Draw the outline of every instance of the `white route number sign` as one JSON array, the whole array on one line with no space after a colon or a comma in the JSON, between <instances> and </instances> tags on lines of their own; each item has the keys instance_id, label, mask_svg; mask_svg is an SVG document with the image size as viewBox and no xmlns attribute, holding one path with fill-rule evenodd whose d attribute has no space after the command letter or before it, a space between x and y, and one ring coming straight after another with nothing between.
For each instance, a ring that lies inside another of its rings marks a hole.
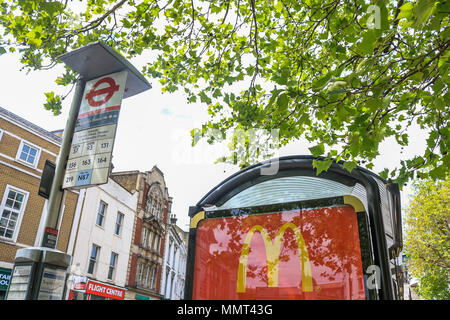
<instances>
[{"instance_id":1,"label":"white route number sign","mask_svg":"<svg viewBox=\"0 0 450 320\"><path fill-rule=\"evenodd\" d=\"M111 159L119 114L127 76L127 71L120 72L100 77L93 80L87 81L81 102L79 114L78 115L66 168L63 184L63 188L77 189L107 183L110 169Z\"/></svg>"}]
</instances>

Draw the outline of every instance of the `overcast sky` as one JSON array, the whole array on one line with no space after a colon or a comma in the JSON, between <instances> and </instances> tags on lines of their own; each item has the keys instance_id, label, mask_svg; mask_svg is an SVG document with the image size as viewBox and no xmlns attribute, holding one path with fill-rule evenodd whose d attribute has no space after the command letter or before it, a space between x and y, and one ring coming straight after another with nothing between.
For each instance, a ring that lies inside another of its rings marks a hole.
<instances>
[{"instance_id":1,"label":"overcast sky","mask_svg":"<svg viewBox=\"0 0 450 320\"><path fill-rule=\"evenodd\" d=\"M155 164L163 171L169 193L173 198L172 213L178 217L177 225L187 231L189 219L187 215L188 207L197 203L208 191L230 175L239 170L236 166L213 163L220 154L223 146L211 146L205 143L200 143L195 147L191 148L190 130L201 125L207 118L205 106L198 104L187 104L184 94L161 94L159 82L148 79L152 84L153 88L136 96L123 100L113 154L114 171L138 170L143 171L151 170ZM65 127L72 98L71 94L64 100L62 114L55 117L51 112L44 110L45 97L44 92L54 90L58 93L65 93L67 89L53 83L63 70L62 64L50 70L29 72L20 71L19 55L8 53L0 56L1 75L0 80L0 91L1 95L0 106L32 122L49 131L60 129ZM410 130L412 146L405 147L402 154L400 148L393 139L386 140L380 148L380 156L375 162L374 172L378 172L387 167L398 166L401 159L407 159L416 154L422 153L425 148L425 136L415 125ZM298 154L309 154L308 145L303 141L297 141L286 146L279 152L279 156ZM145 56L130 61L139 69L145 63ZM406 205L410 188L406 188L402 195L402 207Z\"/></svg>"}]
</instances>

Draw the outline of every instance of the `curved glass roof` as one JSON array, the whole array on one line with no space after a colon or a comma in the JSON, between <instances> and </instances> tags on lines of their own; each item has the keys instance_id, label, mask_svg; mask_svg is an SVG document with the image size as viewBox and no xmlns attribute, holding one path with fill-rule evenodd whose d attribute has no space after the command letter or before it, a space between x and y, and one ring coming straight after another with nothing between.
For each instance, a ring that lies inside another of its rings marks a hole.
<instances>
[{"instance_id":1,"label":"curved glass roof","mask_svg":"<svg viewBox=\"0 0 450 320\"><path fill-rule=\"evenodd\" d=\"M223 205L219 207L212 206L204 209L208 211L256 206L316 199L341 196L346 195L355 195L362 201L367 211L365 189L358 184L354 186L348 186L332 180L315 177L305 176L291 176L265 181L245 189L228 200Z\"/></svg>"}]
</instances>

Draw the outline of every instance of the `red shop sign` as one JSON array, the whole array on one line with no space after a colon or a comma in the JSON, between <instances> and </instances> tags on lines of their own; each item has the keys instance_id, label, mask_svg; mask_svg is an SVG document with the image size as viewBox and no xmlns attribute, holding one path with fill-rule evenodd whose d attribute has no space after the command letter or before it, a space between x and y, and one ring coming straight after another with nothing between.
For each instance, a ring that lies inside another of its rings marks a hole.
<instances>
[{"instance_id":1,"label":"red shop sign","mask_svg":"<svg viewBox=\"0 0 450 320\"><path fill-rule=\"evenodd\" d=\"M93 294L99 296L110 298L118 300L124 300L125 292L125 291L126 290L115 287L104 284L90 280L87 286L86 293Z\"/></svg>"}]
</instances>

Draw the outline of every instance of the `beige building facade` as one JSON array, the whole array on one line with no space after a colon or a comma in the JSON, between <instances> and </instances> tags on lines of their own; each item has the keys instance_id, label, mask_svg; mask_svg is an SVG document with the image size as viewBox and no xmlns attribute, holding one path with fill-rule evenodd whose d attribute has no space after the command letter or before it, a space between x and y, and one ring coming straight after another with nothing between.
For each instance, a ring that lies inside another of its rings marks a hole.
<instances>
[{"instance_id":1,"label":"beige building facade","mask_svg":"<svg viewBox=\"0 0 450 320\"><path fill-rule=\"evenodd\" d=\"M67 299L74 300L124 299L128 262L137 202L137 192L131 193L116 182L110 178L108 183L101 185L80 190L81 206L81 215L76 222L78 226L76 238L69 246L69 252L72 256L71 280L67 294ZM90 283L94 283L98 287L107 289L94 291L90 290ZM114 288L115 295L108 295L109 287ZM86 284L81 288L76 282L80 280Z\"/></svg>"},{"instance_id":2,"label":"beige building facade","mask_svg":"<svg viewBox=\"0 0 450 320\"><path fill-rule=\"evenodd\" d=\"M40 241L44 231L44 219L47 206L47 200L38 194L41 177L46 159L55 163L60 149L61 138L20 117L9 111L0 107L0 254L0 270L12 270L16 251L21 248L40 246ZM56 249L67 253L70 237L74 236L71 231L78 200L78 192L70 191L66 193L65 204L59 217L58 226L59 231L57 240ZM5 291L0 290L0 299L4 298Z\"/></svg>"}]
</instances>

